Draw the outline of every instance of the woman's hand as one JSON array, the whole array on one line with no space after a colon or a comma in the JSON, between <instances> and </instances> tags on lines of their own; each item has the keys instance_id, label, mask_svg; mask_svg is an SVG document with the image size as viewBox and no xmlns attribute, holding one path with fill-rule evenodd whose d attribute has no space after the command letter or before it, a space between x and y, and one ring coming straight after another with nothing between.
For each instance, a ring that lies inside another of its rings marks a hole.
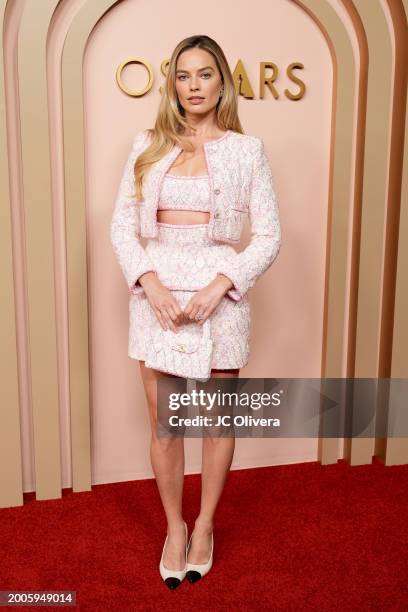
<instances>
[{"instance_id":1,"label":"woman's hand","mask_svg":"<svg viewBox=\"0 0 408 612\"><path fill-rule=\"evenodd\" d=\"M171 329L175 332L177 332L176 326L183 321L184 315L177 301L171 292L160 281L154 272L149 272L144 274L140 277L139 281L143 288L148 300L156 315L161 325L164 330Z\"/></svg>"},{"instance_id":2,"label":"woman's hand","mask_svg":"<svg viewBox=\"0 0 408 612\"><path fill-rule=\"evenodd\" d=\"M212 313L216 308L226 293L233 285L229 278L219 273L213 281L212 281L205 287L194 294L184 309L184 314L188 319L196 321L199 325L203 325L205 321L209 318ZM204 317L197 320L196 318L197 313Z\"/></svg>"}]
</instances>

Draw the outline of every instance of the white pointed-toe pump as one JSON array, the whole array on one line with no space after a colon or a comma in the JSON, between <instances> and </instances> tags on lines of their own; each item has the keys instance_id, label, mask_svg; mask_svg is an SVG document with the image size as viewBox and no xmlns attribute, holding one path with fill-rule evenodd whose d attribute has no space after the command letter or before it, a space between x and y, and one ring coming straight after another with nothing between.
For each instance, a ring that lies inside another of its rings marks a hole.
<instances>
[{"instance_id":1,"label":"white pointed-toe pump","mask_svg":"<svg viewBox=\"0 0 408 612\"><path fill-rule=\"evenodd\" d=\"M213 532L211 532L211 550L209 558L207 562L203 564L194 564L187 562L186 571L186 576L190 583L193 583L197 581L207 574L210 570L212 566L213 562L213 553L214 543ZM193 533L191 534L187 549L187 555L190 548Z\"/></svg>"},{"instance_id":2,"label":"white pointed-toe pump","mask_svg":"<svg viewBox=\"0 0 408 612\"><path fill-rule=\"evenodd\" d=\"M187 569L187 548L188 532L187 525L184 521L186 541L185 552L185 567L181 570L173 570L168 568L164 566L163 560L164 552L168 538L168 534L166 537L162 553L159 567L161 576L166 585L171 589L177 588L185 577Z\"/></svg>"}]
</instances>

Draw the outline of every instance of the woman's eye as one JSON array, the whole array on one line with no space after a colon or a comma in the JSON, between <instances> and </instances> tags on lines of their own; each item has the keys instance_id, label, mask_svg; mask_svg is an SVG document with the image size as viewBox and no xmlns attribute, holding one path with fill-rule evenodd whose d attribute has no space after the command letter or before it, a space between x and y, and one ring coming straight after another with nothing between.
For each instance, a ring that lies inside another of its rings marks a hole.
<instances>
[{"instance_id":1,"label":"woman's eye","mask_svg":"<svg viewBox=\"0 0 408 612\"><path fill-rule=\"evenodd\" d=\"M210 77L212 76L211 73L202 73L201 77L202 76L206 77ZM188 76L186 75L179 75L178 78L180 80L185 80L185 78L183 78Z\"/></svg>"}]
</instances>

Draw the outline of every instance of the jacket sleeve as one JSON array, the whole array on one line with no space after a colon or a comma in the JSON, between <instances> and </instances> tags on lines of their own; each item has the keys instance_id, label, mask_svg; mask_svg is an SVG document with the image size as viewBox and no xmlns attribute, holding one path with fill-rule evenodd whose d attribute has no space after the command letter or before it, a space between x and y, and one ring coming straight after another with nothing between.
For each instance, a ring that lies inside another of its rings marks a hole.
<instances>
[{"instance_id":1,"label":"jacket sleeve","mask_svg":"<svg viewBox=\"0 0 408 612\"><path fill-rule=\"evenodd\" d=\"M252 176L250 189L249 216L251 228L251 237L249 245L226 265L217 270L217 274L222 274L228 277L234 285L226 294L238 302L254 284L259 277L270 267L279 252L281 244L281 231L279 215L279 209L275 193L272 173L269 161L265 152L264 143L258 138L258 146L254 155Z\"/></svg>"},{"instance_id":2,"label":"jacket sleeve","mask_svg":"<svg viewBox=\"0 0 408 612\"><path fill-rule=\"evenodd\" d=\"M134 164L138 156L142 152L146 137L146 132L139 132L134 139L131 150L128 156L123 172L117 193L114 210L110 226L110 236L114 251L131 293L136 294L144 290L139 281L141 275L149 271L157 272L140 242L140 215L139 206L135 197Z\"/></svg>"}]
</instances>

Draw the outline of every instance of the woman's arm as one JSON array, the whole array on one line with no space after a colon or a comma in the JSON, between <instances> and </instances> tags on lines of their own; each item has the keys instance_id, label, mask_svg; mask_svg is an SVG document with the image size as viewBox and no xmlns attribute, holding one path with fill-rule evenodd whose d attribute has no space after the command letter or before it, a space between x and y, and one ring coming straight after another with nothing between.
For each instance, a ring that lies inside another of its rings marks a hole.
<instances>
[{"instance_id":1,"label":"woman's arm","mask_svg":"<svg viewBox=\"0 0 408 612\"><path fill-rule=\"evenodd\" d=\"M134 139L131 151L126 162L118 190L113 214L110 227L110 237L117 258L131 293L137 294L144 289L138 280L145 272L156 272L153 265L139 241L140 235L140 217L139 206L134 195L135 191L134 174L133 170L136 159L141 152L147 136L146 132L139 132Z\"/></svg>"},{"instance_id":2,"label":"woman's arm","mask_svg":"<svg viewBox=\"0 0 408 612\"><path fill-rule=\"evenodd\" d=\"M217 274L224 274L234 285L226 294L238 302L254 284L259 277L270 267L279 252L281 244L281 232L279 214L279 209L274 190L272 173L269 161L265 152L263 140L258 139L258 147L254 156L249 207L249 216L251 228L251 237L250 244L230 262L217 269Z\"/></svg>"}]
</instances>

